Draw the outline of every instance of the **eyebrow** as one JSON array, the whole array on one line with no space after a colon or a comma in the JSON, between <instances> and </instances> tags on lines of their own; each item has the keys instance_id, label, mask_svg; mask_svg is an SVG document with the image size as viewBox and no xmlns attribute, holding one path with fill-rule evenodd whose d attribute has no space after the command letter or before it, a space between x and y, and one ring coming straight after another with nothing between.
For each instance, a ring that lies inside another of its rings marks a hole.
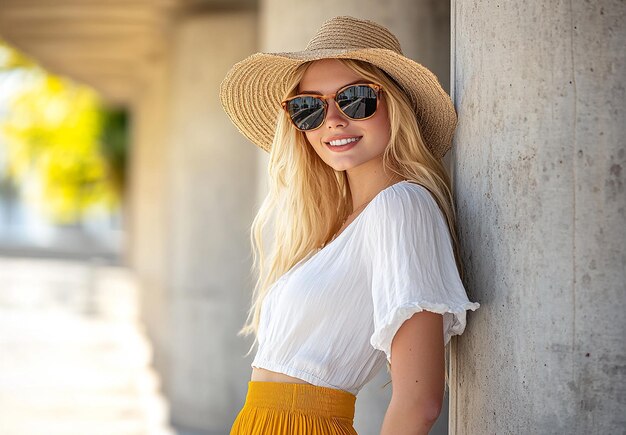
<instances>
[{"instance_id":1,"label":"eyebrow","mask_svg":"<svg viewBox=\"0 0 626 435\"><path fill-rule=\"evenodd\" d=\"M343 85L336 89L340 89L346 86L358 83L364 82L364 80L363 79L360 79L347 83ZM304 94L306 93L311 94L317 94L321 95L322 93L318 91L314 91L304 90L305 91L300 91L297 93Z\"/></svg>"}]
</instances>

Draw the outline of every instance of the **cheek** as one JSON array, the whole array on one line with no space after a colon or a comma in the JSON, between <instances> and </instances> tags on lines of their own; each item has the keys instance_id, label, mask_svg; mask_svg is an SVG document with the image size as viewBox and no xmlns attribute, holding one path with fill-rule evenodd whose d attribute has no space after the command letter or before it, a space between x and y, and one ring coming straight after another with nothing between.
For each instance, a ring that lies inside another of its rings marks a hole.
<instances>
[{"instance_id":1,"label":"cheek","mask_svg":"<svg viewBox=\"0 0 626 435\"><path fill-rule=\"evenodd\" d=\"M382 137L384 136L389 137L391 128L388 113L383 100L381 102L379 109L375 116L371 118L372 124L372 128L377 132L377 136Z\"/></svg>"},{"instance_id":2,"label":"cheek","mask_svg":"<svg viewBox=\"0 0 626 435\"><path fill-rule=\"evenodd\" d=\"M390 134L390 124L386 116L382 116L375 121L372 126L374 132L376 131L378 138L389 138Z\"/></svg>"},{"instance_id":3,"label":"cheek","mask_svg":"<svg viewBox=\"0 0 626 435\"><path fill-rule=\"evenodd\" d=\"M304 134L307 141L309 145L313 146L317 146L320 142L320 135L313 132L309 133Z\"/></svg>"}]
</instances>

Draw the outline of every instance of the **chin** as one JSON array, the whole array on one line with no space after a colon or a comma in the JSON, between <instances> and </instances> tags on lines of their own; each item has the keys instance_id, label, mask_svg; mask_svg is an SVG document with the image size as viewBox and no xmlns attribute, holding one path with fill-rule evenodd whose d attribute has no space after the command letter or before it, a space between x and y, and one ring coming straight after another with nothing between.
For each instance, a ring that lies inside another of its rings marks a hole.
<instances>
[{"instance_id":1,"label":"chin","mask_svg":"<svg viewBox=\"0 0 626 435\"><path fill-rule=\"evenodd\" d=\"M332 161L327 163L332 168L337 171L343 171L350 170L359 166L367 162L363 161L365 162L344 161L342 162Z\"/></svg>"}]
</instances>

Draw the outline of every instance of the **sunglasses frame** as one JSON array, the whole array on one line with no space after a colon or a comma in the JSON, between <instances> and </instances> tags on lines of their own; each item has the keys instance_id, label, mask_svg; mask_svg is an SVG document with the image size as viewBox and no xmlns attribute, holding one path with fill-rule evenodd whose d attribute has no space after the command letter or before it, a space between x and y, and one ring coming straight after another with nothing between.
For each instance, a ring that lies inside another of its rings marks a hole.
<instances>
[{"instance_id":1,"label":"sunglasses frame","mask_svg":"<svg viewBox=\"0 0 626 435\"><path fill-rule=\"evenodd\" d=\"M332 98L336 106L342 115L351 120L357 121L366 120L374 116L378 110L380 99L380 93L383 89L382 85L375 83L355 83L344 86L335 92L335 93L323 95L311 93L305 93L296 95L288 98L281 102L281 105L287 114L290 120L296 129L303 132L318 130L324 123L326 119L328 111L328 105L327 100ZM372 115L364 118L352 118L346 114L340 107L338 103L335 99L336 95L353 86L367 86L375 90L376 96L376 107ZM290 114L287 105L291 100L301 97L306 97L308 96L321 99L324 107L324 116L322 121L317 127L309 129L301 129L297 127Z\"/></svg>"}]
</instances>

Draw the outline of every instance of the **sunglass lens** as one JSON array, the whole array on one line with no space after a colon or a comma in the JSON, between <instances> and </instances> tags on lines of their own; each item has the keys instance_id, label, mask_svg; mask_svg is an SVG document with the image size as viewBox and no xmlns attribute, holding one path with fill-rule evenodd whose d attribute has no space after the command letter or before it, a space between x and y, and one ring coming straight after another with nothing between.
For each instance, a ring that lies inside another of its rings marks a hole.
<instances>
[{"instance_id":1,"label":"sunglass lens","mask_svg":"<svg viewBox=\"0 0 626 435\"><path fill-rule=\"evenodd\" d=\"M372 87L360 85L356 85L346 89L336 96L336 100L343 112L349 117L353 119L363 119L371 116L375 113L377 105L377 96L376 92Z\"/></svg>"},{"instance_id":2,"label":"sunglass lens","mask_svg":"<svg viewBox=\"0 0 626 435\"><path fill-rule=\"evenodd\" d=\"M304 96L292 99L287 104L287 110L294 124L301 130L307 130L317 128L324 121L324 104L321 99L310 96Z\"/></svg>"}]
</instances>

